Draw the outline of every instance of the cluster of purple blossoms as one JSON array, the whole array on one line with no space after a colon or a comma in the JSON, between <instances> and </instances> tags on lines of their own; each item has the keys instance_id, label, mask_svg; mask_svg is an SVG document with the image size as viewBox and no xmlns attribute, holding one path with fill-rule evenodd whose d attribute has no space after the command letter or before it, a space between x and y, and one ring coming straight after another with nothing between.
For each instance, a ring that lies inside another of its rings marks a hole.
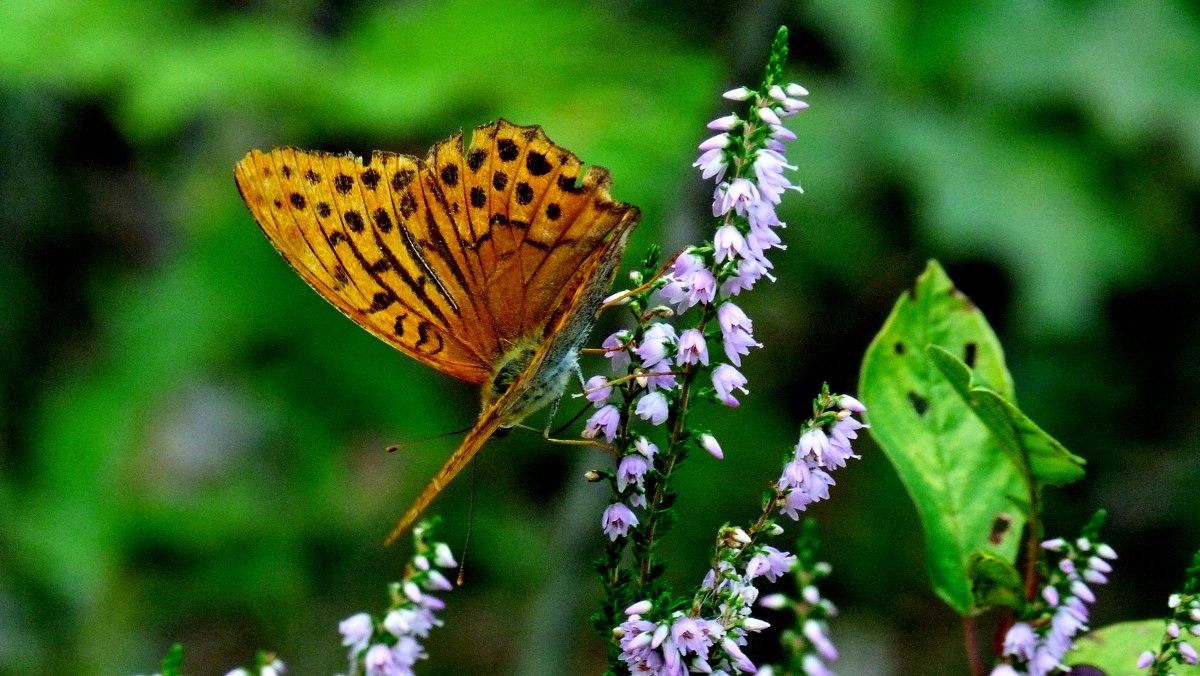
<instances>
[{"instance_id":1,"label":"cluster of purple blossoms","mask_svg":"<svg viewBox=\"0 0 1200 676\"><path fill-rule=\"evenodd\" d=\"M1200 594L1186 594L1174 593L1169 597L1168 606L1173 612L1173 616L1167 624L1161 647L1158 651L1147 650L1140 655L1137 662L1137 668L1142 669L1157 667L1151 673L1163 673L1169 670L1172 663L1181 663L1196 666L1200 661L1200 655L1195 647L1184 638L1185 634L1200 638Z\"/></svg>"},{"instance_id":2,"label":"cluster of purple blossoms","mask_svg":"<svg viewBox=\"0 0 1200 676\"><path fill-rule=\"evenodd\" d=\"M741 548L751 544L751 537L741 528L726 528L722 533L723 546L717 568L709 571L689 613L678 611L659 621L652 621L645 616L653 610L651 602L644 599L626 609L627 620L613 631L622 651L619 657L636 676L684 676L688 671L727 676L744 673L754 673L758 670L741 648L747 643L747 635L767 628L770 624L749 615L759 593L752 581L762 576L771 582L788 573L796 562L796 557L770 546L755 546L751 552L741 552ZM740 570L734 561L745 562Z\"/></svg>"},{"instance_id":3,"label":"cluster of purple blossoms","mask_svg":"<svg viewBox=\"0 0 1200 676\"><path fill-rule=\"evenodd\" d=\"M1060 661L1074 643L1075 636L1088 628L1088 605L1096 601L1089 584L1105 584L1112 569L1108 562L1117 558L1117 554L1109 545L1092 541L1085 536L1072 543L1060 537L1042 543L1043 548L1060 556L1056 567L1042 590L1041 599L1033 617L1014 624L1005 635L1002 654L1008 661L995 667L990 676L1042 676L1070 669Z\"/></svg>"},{"instance_id":4,"label":"cluster of purple blossoms","mask_svg":"<svg viewBox=\"0 0 1200 676\"><path fill-rule=\"evenodd\" d=\"M835 484L830 472L845 466L848 459L861 457L853 453L851 443L857 436L857 430L867 426L853 417L853 413L863 413L867 408L851 395L824 395L820 400L822 408L814 419L807 422L790 461L786 463L776 486L780 511L794 520L798 520L809 504L829 498L829 487ZM837 412L830 410L835 405Z\"/></svg>"},{"instance_id":5,"label":"cluster of purple blossoms","mask_svg":"<svg viewBox=\"0 0 1200 676\"><path fill-rule=\"evenodd\" d=\"M638 332L622 330L608 336L602 345L617 377L634 377L634 387L625 389L626 401L633 403L632 414L656 427L671 419L672 406L678 403L679 372L693 369L709 371L714 398L730 408L740 406L739 394L748 394L747 379L739 370L742 356L763 345L754 338L752 320L730 298L752 288L763 276L772 280L768 250L784 247L775 229L784 226L774 211L786 189L800 190L783 173L794 168L784 160L784 143L797 137L782 125L782 120L806 108L803 86L771 86L765 95L743 87L725 93L725 99L752 102L746 119L732 114L713 121L707 126L720 133L701 144L703 153L695 163L705 179L717 180L712 213L720 220L712 242L683 251L655 283L656 295L674 310L663 307L646 315ZM583 438L613 441L621 424L621 410L611 402L610 380L596 375L585 383L585 394L597 409L584 425ZM695 306L703 306L718 323L726 362L712 364L704 325L680 331L664 321L650 321L652 317L680 314ZM601 524L611 539L623 534L638 521L630 507L645 506L644 494L633 493L634 501L613 503L605 512ZM626 484L641 485L640 476L652 464L653 456L631 451L622 458L618 474ZM723 456L719 443L709 434L698 437L699 446L719 458ZM638 454L651 461L643 466Z\"/></svg>"},{"instance_id":6,"label":"cluster of purple blossoms","mask_svg":"<svg viewBox=\"0 0 1200 676\"><path fill-rule=\"evenodd\" d=\"M772 594L764 597L758 602L761 607L778 610L790 607L796 615L803 639L795 649L800 655L801 669L806 676L834 676L834 672L826 664L838 660L838 652L830 638L827 618L837 617L837 606L822 596L815 582L831 574L832 568L827 562L813 561L808 569L802 560L795 568L796 577L802 583L801 598L795 601L780 593ZM758 676L773 676L775 672L771 666L765 666L758 671Z\"/></svg>"},{"instance_id":7,"label":"cluster of purple blossoms","mask_svg":"<svg viewBox=\"0 0 1200 676\"><path fill-rule=\"evenodd\" d=\"M424 541L428 526L422 524L414 529L417 551L405 572L404 579L391 587L392 607L380 622L367 613L357 613L338 624L343 638L342 645L348 647L349 671L350 676L412 676L415 662L426 657L419 639L427 638L431 629L443 623L434 614L445 607L444 602L427 592L451 590L452 584L435 567L452 568L457 565L447 544Z\"/></svg>"}]
</instances>

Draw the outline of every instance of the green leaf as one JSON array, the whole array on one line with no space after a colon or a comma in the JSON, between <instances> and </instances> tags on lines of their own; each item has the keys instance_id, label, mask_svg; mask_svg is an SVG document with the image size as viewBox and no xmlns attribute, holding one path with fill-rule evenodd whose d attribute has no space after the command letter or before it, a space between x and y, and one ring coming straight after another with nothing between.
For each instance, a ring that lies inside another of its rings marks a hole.
<instances>
[{"instance_id":1,"label":"green leaf","mask_svg":"<svg viewBox=\"0 0 1200 676\"><path fill-rule=\"evenodd\" d=\"M1033 478L1043 484L1063 485L1083 478L1085 460L1072 454L1060 443L1040 428L1003 395L988 387L975 384L975 378L967 365L939 345L930 345L925 353L953 386L957 393L992 433L996 440L1019 470L1028 461Z\"/></svg>"},{"instance_id":2,"label":"green leaf","mask_svg":"<svg viewBox=\"0 0 1200 676\"><path fill-rule=\"evenodd\" d=\"M161 663L161 672L162 676L181 676L182 672L181 668L183 656L183 649L181 644L177 643L171 646Z\"/></svg>"},{"instance_id":3,"label":"green leaf","mask_svg":"<svg viewBox=\"0 0 1200 676\"><path fill-rule=\"evenodd\" d=\"M1076 640L1074 649L1068 652L1063 661L1070 666L1086 664L1098 667L1109 674L1119 675L1139 673L1135 666L1139 655L1146 650L1156 650L1160 647L1165 629L1165 622L1162 618L1118 623L1092 631ZM1172 665L1170 672L1179 676L1200 676L1200 666Z\"/></svg>"},{"instance_id":4,"label":"green leaf","mask_svg":"<svg viewBox=\"0 0 1200 676\"><path fill-rule=\"evenodd\" d=\"M986 551L976 551L971 555L969 574L972 580L975 607L982 609L998 606L1004 606L1018 610L1024 606L1023 585L1020 574L1012 563Z\"/></svg>"},{"instance_id":5,"label":"green leaf","mask_svg":"<svg viewBox=\"0 0 1200 676\"><path fill-rule=\"evenodd\" d=\"M969 572L971 555L978 551L988 552L1003 560L1014 562L1025 519L1024 508L1014 502L1014 496L1022 496L1023 480L991 434L926 355L927 345L939 345L972 365L978 379L1007 397L1012 397L1011 378L1005 366L1001 345L980 311L953 284L936 262L932 260L911 291L904 293L865 355L859 391L868 411L870 431L897 471L916 507L926 538L928 563L933 590L961 615L970 614L974 600ZM994 523L1005 522L1010 527L993 533Z\"/></svg>"}]
</instances>

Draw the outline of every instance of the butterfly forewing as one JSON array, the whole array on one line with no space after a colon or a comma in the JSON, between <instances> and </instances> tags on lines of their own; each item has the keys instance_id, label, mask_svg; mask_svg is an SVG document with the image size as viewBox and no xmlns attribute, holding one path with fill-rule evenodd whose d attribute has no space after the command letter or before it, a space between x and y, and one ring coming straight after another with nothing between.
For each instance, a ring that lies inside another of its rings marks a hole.
<instances>
[{"instance_id":1,"label":"butterfly forewing","mask_svg":"<svg viewBox=\"0 0 1200 676\"><path fill-rule=\"evenodd\" d=\"M395 207L389 209L384 202L372 202L392 220L392 233L381 233L359 184L369 169L355 158L284 148L265 153L253 151L240 162L234 172L243 197L260 226L286 260L311 286L351 319L385 341L417 359L455 377L474 383L484 383L490 376L494 357L462 337L473 335L461 317L449 311L449 301L418 275L422 265L402 246Z\"/></svg>"}]
</instances>

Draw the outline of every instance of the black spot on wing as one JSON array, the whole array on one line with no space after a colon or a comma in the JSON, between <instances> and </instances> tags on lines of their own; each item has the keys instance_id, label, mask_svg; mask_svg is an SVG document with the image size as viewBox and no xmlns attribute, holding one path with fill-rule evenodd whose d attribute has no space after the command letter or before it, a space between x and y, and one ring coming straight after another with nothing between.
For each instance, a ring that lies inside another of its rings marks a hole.
<instances>
[{"instance_id":1,"label":"black spot on wing","mask_svg":"<svg viewBox=\"0 0 1200 676\"><path fill-rule=\"evenodd\" d=\"M516 187L515 192L517 203L521 205L528 205L534 199L534 192L531 186L525 182L519 182Z\"/></svg>"},{"instance_id":2,"label":"black spot on wing","mask_svg":"<svg viewBox=\"0 0 1200 676\"><path fill-rule=\"evenodd\" d=\"M577 176L560 175L557 180L557 182L559 189L565 192L573 194L580 194L584 192L583 186L576 186Z\"/></svg>"},{"instance_id":3,"label":"black spot on wing","mask_svg":"<svg viewBox=\"0 0 1200 676\"><path fill-rule=\"evenodd\" d=\"M348 228L355 233L359 233L363 231L365 225L361 215L356 210L348 210L343 215L345 221Z\"/></svg>"},{"instance_id":4,"label":"black spot on wing","mask_svg":"<svg viewBox=\"0 0 1200 676\"><path fill-rule=\"evenodd\" d=\"M401 196L399 207L402 217L406 219L410 218L416 209L415 201L411 193L406 192Z\"/></svg>"},{"instance_id":5,"label":"black spot on wing","mask_svg":"<svg viewBox=\"0 0 1200 676\"><path fill-rule=\"evenodd\" d=\"M297 209L304 209L306 205L306 200L304 196L298 193L292 193L290 196L290 201L293 206Z\"/></svg>"},{"instance_id":6,"label":"black spot on wing","mask_svg":"<svg viewBox=\"0 0 1200 676\"><path fill-rule=\"evenodd\" d=\"M442 168L440 176L443 183L449 187L453 187L457 185L459 176L458 166L454 164L447 164Z\"/></svg>"},{"instance_id":7,"label":"black spot on wing","mask_svg":"<svg viewBox=\"0 0 1200 676\"><path fill-rule=\"evenodd\" d=\"M367 310L368 313L373 313L381 311L392 305L396 301L396 297L391 291L375 293L371 304Z\"/></svg>"},{"instance_id":8,"label":"black spot on wing","mask_svg":"<svg viewBox=\"0 0 1200 676\"><path fill-rule=\"evenodd\" d=\"M379 230L385 233L391 231L393 224L389 214L384 208L378 208L371 214L374 221Z\"/></svg>"},{"instance_id":9,"label":"black spot on wing","mask_svg":"<svg viewBox=\"0 0 1200 676\"><path fill-rule=\"evenodd\" d=\"M546 159L544 154L536 152L528 152L526 160L526 166L531 175L538 176L542 176L548 173L552 170L552 165Z\"/></svg>"},{"instance_id":10,"label":"black spot on wing","mask_svg":"<svg viewBox=\"0 0 1200 676\"><path fill-rule=\"evenodd\" d=\"M492 182L495 190L503 190L507 186L508 178L505 173L498 171L494 173Z\"/></svg>"},{"instance_id":11,"label":"black spot on wing","mask_svg":"<svg viewBox=\"0 0 1200 676\"><path fill-rule=\"evenodd\" d=\"M468 168L473 172L476 172L482 165L486 158L486 153L484 150L476 148L471 150L468 154L466 160Z\"/></svg>"},{"instance_id":12,"label":"black spot on wing","mask_svg":"<svg viewBox=\"0 0 1200 676\"><path fill-rule=\"evenodd\" d=\"M415 172L410 169L402 169L394 173L391 183L393 190L399 192L404 190L412 181L415 177Z\"/></svg>"},{"instance_id":13,"label":"black spot on wing","mask_svg":"<svg viewBox=\"0 0 1200 676\"><path fill-rule=\"evenodd\" d=\"M353 179L349 176L345 174L338 174L334 179L334 186L337 191L342 194L345 194L349 193L353 186Z\"/></svg>"},{"instance_id":14,"label":"black spot on wing","mask_svg":"<svg viewBox=\"0 0 1200 676\"><path fill-rule=\"evenodd\" d=\"M556 203L552 203L546 206L545 213L547 218L553 221L558 219L561 214L561 207Z\"/></svg>"},{"instance_id":15,"label":"black spot on wing","mask_svg":"<svg viewBox=\"0 0 1200 676\"><path fill-rule=\"evenodd\" d=\"M519 150L515 143L510 139L500 139L497 144L498 154L499 158L504 162L508 162L516 159L519 154Z\"/></svg>"},{"instance_id":16,"label":"black spot on wing","mask_svg":"<svg viewBox=\"0 0 1200 676\"><path fill-rule=\"evenodd\" d=\"M378 183L381 179L380 174L374 168L368 169L361 174L361 180L364 186L371 190L375 190Z\"/></svg>"},{"instance_id":17,"label":"black spot on wing","mask_svg":"<svg viewBox=\"0 0 1200 676\"><path fill-rule=\"evenodd\" d=\"M470 201L473 207L478 208L483 208L487 202L486 193L481 187L476 186L471 188L470 195Z\"/></svg>"}]
</instances>

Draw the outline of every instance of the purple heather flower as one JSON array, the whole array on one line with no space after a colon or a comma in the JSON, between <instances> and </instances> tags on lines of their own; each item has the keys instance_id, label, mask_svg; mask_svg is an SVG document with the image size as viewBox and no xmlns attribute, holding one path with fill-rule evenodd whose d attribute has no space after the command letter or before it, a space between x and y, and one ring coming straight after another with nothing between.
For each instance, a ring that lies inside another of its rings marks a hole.
<instances>
[{"instance_id":1,"label":"purple heather flower","mask_svg":"<svg viewBox=\"0 0 1200 676\"><path fill-rule=\"evenodd\" d=\"M838 657L838 653L835 647L828 637L821 623L812 619L808 619L804 624L802 628L802 632L806 638L808 638L819 655L825 659L831 661L835 661Z\"/></svg>"},{"instance_id":2,"label":"purple heather flower","mask_svg":"<svg viewBox=\"0 0 1200 676\"><path fill-rule=\"evenodd\" d=\"M458 565L447 543L437 542L434 548L434 564L443 568L454 568Z\"/></svg>"},{"instance_id":3,"label":"purple heather flower","mask_svg":"<svg viewBox=\"0 0 1200 676\"><path fill-rule=\"evenodd\" d=\"M753 556L746 566L746 577L753 578L764 574L770 582L774 582L782 575L788 573L797 560L796 556L771 546L764 546L759 553Z\"/></svg>"},{"instance_id":4,"label":"purple heather flower","mask_svg":"<svg viewBox=\"0 0 1200 676\"><path fill-rule=\"evenodd\" d=\"M835 673L828 668L816 655L810 653L805 655L802 659L802 670L806 676L835 676ZM760 670L759 675L763 674Z\"/></svg>"},{"instance_id":5,"label":"purple heather flower","mask_svg":"<svg viewBox=\"0 0 1200 676\"><path fill-rule=\"evenodd\" d=\"M776 278L767 271L772 267L770 261L760 257L743 257L738 262L737 273L729 277L721 284L720 291L721 296L725 298L738 295L742 290L749 290L764 276L772 281Z\"/></svg>"},{"instance_id":6,"label":"purple heather flower","mask_svg":"<svg viewBox=\"0 0 1200 676\"><path fill-rule=\"evenodd\" d=\"M701 170L703 179L715 178L718 182L722 180L728 168L727 157L725 151L721 148L708 150L701 154L693 165Z\"/></svg>"},{"instance_id":7,"label":"purple heather flower","mask_svg":"<svg viewBox=\"0 0 1200 676\"><path fill-rule=\"evenodd\" d=\"M653 609L652 603L648 600L643 600L633 604L625 609L625 613L627 616L642 615Z\"/></svg>"},{"instance_id":8,"label":"purple heather flower","mask_svg":"<svg viewBox=\"0 0 1200 676\"><path fill-rule=\"evenodd\" d=\"M849 395L839 395L837 399L837 404L841 409L859 413L865 412L866 408L859 400Z\"/></svg>"},{"instance_id":9,"label":"purple heather flower","mask_svg":"<svg viewBox=\"0 0 1200 676\"><path fill-rule=\"evenodd\" d=\"M710 122L706 125L708 129L716 131L729 131L741 125L743 121L735 114L731 114L716 119Z\"/></svg>"},{"instance_id":10,"label":"purple heather flower","mask_svg":"<svg viewBox=\"0 0 1200 676\"><path fill-rule=\"evenodd\" d=\"M731 140L728 133L721 133L704 140L698 147L699 150L704 151L721 150L729 146ZM712 128L710 122L710 128Z\"/></svg>"},{"instance_id":11,"label":"purple heather flower","mask_svg":"<svg viewBox=\"0 0 1200 676\"><path fill-rule=\"evenodd\" d=\"M629 337L629 332L626 330L620 330L610 335L603 341L602 346L606 351L604 356L611 360L611 364L614 372L621 373L625 373L631 362L631 358L625 344Z\"/></svg>"},{"instance_id":12,"label":"purple heather flower","mask_svg":"<svg viewBox=\"0 0 1200 676\"><path fill-rule=\"evenodd\" d=\"M750 205L757 203L760 199L759 190L754 183L745 178L737 178L728 183L723 182L718 186L714 194L713 213L714 217L719 217L731 211L739 215L745 216Z\"/></svg>"},{"instance_id":13,"label":"purple heather flower","mask_svg":"<svg viewBox=\"0 0 1200 676\"><path fill-rule=\"evenodd\" d=\"M1183 657L1184 661L1190 665L1197 665L1200 660L1200 655L1192 645L1186 641L1180 641L1177 645L1180 655Z\"/></svg>"},{"instance_id":14,"label":"purple heather flower","mask_svg":"<svg viewBox=\"0 0 1200 676\"><path fill-rule=\"evenodd\" d=\"M401 676L404 672L404 667L397 661L396 656L390 647L384 644L375 644L368 650L364 659L364 664L367 676Z\"/></svg>"},{"instance_id":15,"label":"purple heather flower","mask_svg":"<svg viewBox=\"0 0 1200 676\"><path fill-rule=\"evenodd\" d=\"M1067 544L1064 538L1059 537L1042 542L1041 547L1049 551L1061 551Z\"/></svg>"},{"instance_id":16,"label":"purple heather flower","mask_svg":"<svg viewBox=\"0 0 1200 676\"><path fill-rule=\"evenodd\" d=\"M1024 622L1017 622L1012 625L1005 635L1003 643L1003 655L1019 657L1027 661L1032 659L1039 639L1029 624Z\"/></svg>"},{"instance_id":17,"label":"purple heather flower","mask_svg":"<svg viewBox=\"0 0 1200 676\"><path fill-rule=\"evenodd\" d=\"M634 442L634 447L636 451L648 459L652 459L659 449L656 445L643 436L639 436Z\"/></svg>"},{"instance_id":18,"label":"purple heather flower","mask_svg":"<svg viewBox=\"0 0 1200 676\"><path fill-rule=\"evenodd\" d=\"M719 397L726 406L737 407L741 403L731 394L735 390L739 390L746 395L750 392L743 386L748 382L745 376L732 366L728 364L719 364L712 373L712 383Z\"/></svg>"},{"instance_id":19,"label":"purple heather flower","mask_svg":"<svg viewBox=\"0 0 1200 676\"><path fill-rule=\"evenodd\" d=\"M342 645L348 647L351 658L368 645L374 629L373 622L370 616L366 613L358 613L340 622L337 630L343 635Z\"/></svg>"},{"instance_id":20,"label":"purple heather flower","mask_svg":"<svg viewBox=\"0 0 1200 676\"><path fill-rule=\"evenodd\" d=\"M703 630L701 624L694 618L683 616L673 622L671 629L671 635L674 643L682 654L691 652L707 658L709 646L707 636Z\"/></svg>"},{"instance_id":21,"label":"purple heather flower","mask_svg":"<svg viewBox=\"0 0 1200 676\"><path fill-rule=\"evenodd\" d=\"M392 651L395 662L402 667L401 674L412 675L411 669L417 660L427 657L418 641L410 636L406 636L400 638L395 646L393 646Z\"/></svg>"},{"instance_id":22,"label":"purple heather flower","mask_svg":"<svg viewBox=\"0 0 1200 676\"><path fill-rule=\"evenodd\" d=\"M698 363L705 365L709 363L707 344L702 332L698 329L693 328L686 330L680 334L677 347L678 351L676 360L677 364L682 365Z\"/></svg>"},{"instance_id":23,"label":"purple heather flower","mask_svg":"<svg viewBox=\"0 0 1200 676\"><path fill-rule=\"evenodd\" d=\"M644 381L645 385L649 391L653 392L657 389L664 389L668 390L673 389L676 385L676 376L671 372L672 370L669 359L658 362L644 371L644 375L638 379L639 383Z\"/></svg>"},{"instance_id":24,"label":"purple heather flower","mask_svg":"<svg viewBox=\"0 0 1200 676\"><path fill-rule=\"evenodd\" d=\"M675 343L677 339L674 327L668 324L659 322L652 325L645 331L641 343L632 351L641 359L643 367L650 367L668 358L668 345Z\"/></svg>"},{"instance_id":25,"label":"purple heather flower","mask_svg":"<svg viewBox=\"0 0 1200 676\"><path fill-rule=\"evenodd\" d=\"M724 302L718 309L718 320L722 331L725 352L730 361L736 366L741 366L740 355L749 354L749 347L759 347L763 345L755 341L752 334L752 322L738 306L731 302Z\"/></svg>"},{"instance_id":26,"label":"purple heather flower","mask_svg":"<svg viewBox=\"0 0 1200 676\"><path fill-rule=\"evenodd\" d=\"M723 459L723 451L720 445L714 436L708 433L703 433L700 438L700 443L703 448L714 457L718 459Z\"/></svg>"},{"instance_id":27,"label":"purple heather flower","mask_svg":"<svg viewBox=\"0 0 1200 676\"><path fill-rule=\"evenodd\" d=\"M638 521L637 517L625 504L617 502L610 505L604 510L601 523L603 532L613 541L619 536L625 538L630 527L637 525Z\"/></svg>"},{"instance_id":28,"label":"purple heather flower","mask_svg":"<svg viewBox=\"0 0 1200 676\"><path fill-rule=\"evenodd\" d=\"M588 419L582 434L583 438L593 439L602 434L608 442L613 441L620 418L619 410L614 406L610 404L601 408Z\"/></svg>"},{"instance_id":29,"label":"purple heather flower","mask_svg":"<svg viewBox=\"0 0 1200 676\"><path fill-rule=\"evenodd\" d=\"M761 120L771 125L779 125L783 123L770 107L766 106L760 106L756 110Z\"/></svg>"},{"instance_id":30,"label":"purple heather flower","mask_svg":"<svg viewBox=\"0 0 1200 676\"><path fill-rule=\"evenodd\" d=\"M611 393L611 387L607 386L608 381L606 377L601 375L596 375L586 381L584 385L585 398L599 408L603 406L609 398Z\"/></svg>"},{"instance_id":31,"label":"purple heather flower","mask_svg":"<svg viewBox=\"0 0 1200 676\"><path fill-rule=\"evenodd\" d=\"M626 487L631 484L636 486L639 491L643 490L644 476L649 467L649 461L644 457L638 454L631 454L623 457L619 464L617 472L617 485L619 491L624 491Z\"/></svg>"},{"instance_id":32,"label":"purple heather flower","mask_svg":"<svg viewBox=\"0 0 1200 676\"><path fill-rule=\"evenodd\" d=\"M399 638L407 635L428 636L431 629L438 624L438 620L428 608L422 607L392 609L384 619L384 627L395 636Z\"/></svg>"},{"instance_id":33,"label":"purple heather flower","mask_svg":"<svg viewBox=\"0 0 1200 676\"><path fill-rule=\"evenodd\" d=\"M1052 586L1047 586L1043 588L1042 593L1043 598L1050 607L1057 607L1060 602L1059 591Z\"/></svg>"},{"instance_id":34,"label":"purple heather flower","mask_svg":"<svg viewBox=\"0 0 1200 676\"><path fill-rule=\"evenodd\" d=\"M739 256L746 245L745 238L735 225L729 223L718 228L714 236L715 260L719 263L729 259L733 259Z\"/></svg>"},{"instance_id":35,"label":"purple heather flower","mask_svg":"<svg viewBox=\"0 0 1200 676\"><path fill-rule=\"evenodd\" d=\"M654 425L659 425L666 421L669 413L669 405L665 396L660 392L653 392L645 394L641 397L634 412L641 418L649 421Z\"/></svg>"},{"instance_id":36,"label":"purple heather flower","mask_svg":"<svg viewBox=\"0 0 1200 676\"><path fill-rule=\"evenodd\" d=\"M1151 650L1146 650L1140 655L1136 665L1137 669L1144 669L1150 666L1154 661L1157 655Z\"/></svg>"},{"instance_id":37,"label":"purple heather flower","mask_svg":"<svg viewBox=\"0 0 1200 676\"><path fill-rule=\"evenodd\" d=\"M723 94L723 98L734 101L747 101L754 93L754 91L744 86L727 91Z\"/></svg>"}]
</instances>

